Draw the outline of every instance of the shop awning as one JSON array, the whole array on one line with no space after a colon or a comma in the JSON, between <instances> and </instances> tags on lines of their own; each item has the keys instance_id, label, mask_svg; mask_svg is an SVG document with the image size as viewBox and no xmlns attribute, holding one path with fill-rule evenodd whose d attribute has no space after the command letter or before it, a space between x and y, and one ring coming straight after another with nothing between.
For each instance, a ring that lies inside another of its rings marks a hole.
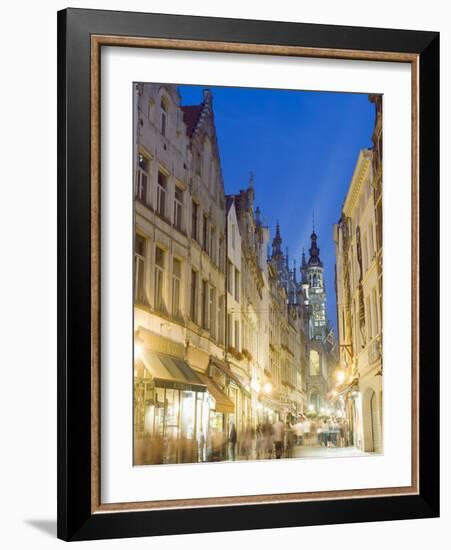
<instances>
[{"instance_id":1,"label":"shop awning","mask_svg":"<svg viewBox=\"0 0 451 550\"><path fill-rule=\"evenodd\" d=\"M145 348L142 353L142 360L146 368L150 372L156 387L161 387L191 391L206 392L206 384L201 380L196 372L183 360L179 358L161 353L155 352Z\"/></svg>"},{"instance_id":2,"label":"shop awning","mask_svg":"<svg viewBox=\"0 0 451 550\"><path fill-rule=\"evenodd\" d=\"M206 385L208 391L213 398L216 404L215 407L216 412L225 413L235 413L235 406L232 400L226 395L224 393L214 381L207 376L202 374L198 375L201 379Z\"/></svg>"},{"instance_id":3,"label":"shop awning","mask_svg":"<svg viewBox=\"0 0 451 550\"><path fill-rule=\"evenodd\" d=\"M243 387L242 381L241 381L238 377L231 369L228 363L212 357L210 360L210 363L222 371L227 377L235 382L239 387Z\"/></svg>"},{"instance_id":4,"label":"shop awning","mask_svg":"<svg viewBox=\"0 0 451 550\"><path fill-rule=\"evenodd\" d=\"M334 390L329 391L327 394L328 399L332 399L332 400L353 390L357 387L358 383L358 378L353 378L350 382L341 384L337 386Z\"/></svg>"}]
</instances>

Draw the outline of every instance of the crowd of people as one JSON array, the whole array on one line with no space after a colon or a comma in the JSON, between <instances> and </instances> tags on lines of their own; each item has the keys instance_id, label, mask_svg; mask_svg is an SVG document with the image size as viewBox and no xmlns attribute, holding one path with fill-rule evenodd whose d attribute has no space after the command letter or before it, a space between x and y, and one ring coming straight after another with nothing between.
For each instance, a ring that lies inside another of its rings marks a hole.
<instances>
[{"instance_id":1,"label":"crowd of people","mask_svg":"<svg viewBox=\"0 0 451 550\"><path fill-rule=\"evenodd\" d=\"M249 426L238 432L234 422L230 422L227 432L217 429L209 429L206 435L200 430L197 440L189 439L182 434L176 437L149 436L135 443L135 464L152 464L230 461L243 460L293 458L295 446L344 447L350 445L349 428L345 420L334 417L311 420L302 414L298 417L288 416L284 423L280 418L272 422L268 419L258 423L256 427Z\"/></svg>"}]
</instances>

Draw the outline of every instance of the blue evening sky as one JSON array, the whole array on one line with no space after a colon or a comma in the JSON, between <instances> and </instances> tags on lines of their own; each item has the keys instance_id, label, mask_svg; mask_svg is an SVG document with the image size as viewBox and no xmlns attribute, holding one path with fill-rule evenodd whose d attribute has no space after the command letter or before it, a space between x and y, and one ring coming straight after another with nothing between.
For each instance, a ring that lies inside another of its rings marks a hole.
<instances>
[{"instance_id":1,"label":"blue evening sky","mask_svg":"<svg viewBox=\"0 0 451 550\"><path fill-rule=\"evenodd\" d=\"M360 149L371 147L371 138L375 117L375 108L366 94L255 89L251 88L231 88L208 86L213 95L213 106L226 194L235 193L247 187L250 171L254 173L256 205L260 206L263 222L270 227L271 241L274 235L276 220L280 222L283 248L288 247L291 267L294 258L299 269L303 247L308 260L313 211L321 259L324 263L326 288L328 298L327 311L329 319L336 328L336 314L334 282L335 252L333 238L333 225L340 218L341 208L350 182ZM179 86L183 106L202 102L202 89L207 86Z\"/></svg>"}]
</instances>

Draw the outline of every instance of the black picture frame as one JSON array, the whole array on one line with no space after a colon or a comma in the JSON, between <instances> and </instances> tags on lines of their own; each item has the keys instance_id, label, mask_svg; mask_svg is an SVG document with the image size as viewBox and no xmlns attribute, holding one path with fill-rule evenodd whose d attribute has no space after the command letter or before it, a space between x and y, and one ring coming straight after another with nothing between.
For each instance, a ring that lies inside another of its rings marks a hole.
<instances>
[{"instance_id":1,"label":"black picture frame","mask_svg":"<svg viewBox=\"0 0 451 550\"><path fill-rule=\"evenodd\" d=\"M58 537L65 540L80 540L253 529L435 517L439 515L439 143L439 33L431 32L199 17L76 9L69 9L58 12ZM418 88L419 110L418 129L419 151L419 330L419 494L413 495L261 504L96 513L92 511L91 370L92 337L91 316L91 77L91 35L104 35L293 46L348 51L397 52L417 55L419 72Z\"/></svg>"}]
</instances>

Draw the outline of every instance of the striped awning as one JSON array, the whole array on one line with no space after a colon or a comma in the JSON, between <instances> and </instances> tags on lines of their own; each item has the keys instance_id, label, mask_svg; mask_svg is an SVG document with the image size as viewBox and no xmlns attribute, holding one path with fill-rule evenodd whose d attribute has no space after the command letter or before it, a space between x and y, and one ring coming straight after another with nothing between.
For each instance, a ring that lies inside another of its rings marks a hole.
<instances>
[{"instance_id":1,"label":"striped awning","mask_svg":"<svg viewBox=\"0 0 451 550\"><path fill-rule=\"evenodd\" d=\"M156 387L161 387L191 391L205 392L207 389L206 385L199 377L196 373L183 359L157 352L152 351L148 349L144 349L142 353L142 360L146 368L151 375Z\"/></svg>"},{"instance_id":2,"label":"striped awning","mask_svg":"<svg viewBox=\"0 0 451 550\"><path fill-rule=\"evenodd\" d=\"M235 411L235 406L233 402L220 388L212 379L205 375L199 374L202 380L206 385L209 393L214 400L215 401L215 405L214 409L216 412L233 414Z\"/></svg>"}]
</instances>

